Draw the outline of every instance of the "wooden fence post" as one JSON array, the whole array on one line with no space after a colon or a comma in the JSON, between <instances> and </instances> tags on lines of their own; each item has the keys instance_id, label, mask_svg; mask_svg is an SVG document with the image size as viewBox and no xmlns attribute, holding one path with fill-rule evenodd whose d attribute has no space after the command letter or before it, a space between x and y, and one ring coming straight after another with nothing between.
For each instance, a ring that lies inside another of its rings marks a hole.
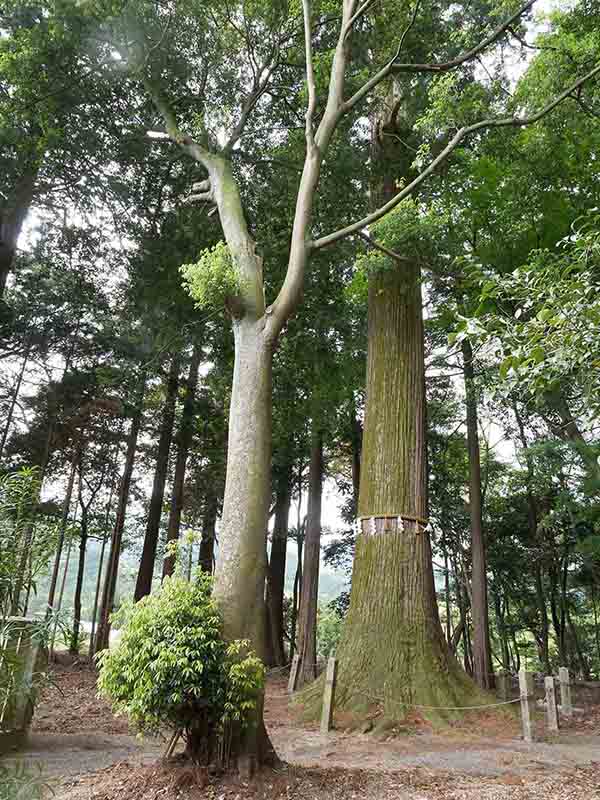
<instances>
[{"instance_id":1,"label":"wooden fence post","mask_svg":"<svg viewBox=\"0 0 600 800\"><path fill-rule=\"evenodd\" d=\"M335 691L337 671L337 659L334 657L330 657L327 664L324 688L322 713L320 730L321 734L327 734L333 726L333 718L335 699Z\"/></svg>"},{"instance_id":2,"label":"wooden fence post","mask_svg":"<svg viewBox=\"0 0 600 800\"><path fill-rule=\"evenodd\" d=\"M292 661L289 680L288 685L288 693L292 693L296 690L297 686L300 663L300 655L293 655Z\"/></svg>"},{"instance_id":3,"label":"wooden fence post","mask_svg":"<svg viewBox=\"0 0 600 800\"><path fill-rule=\"evenodd\" d=\"M548 730L554 732L558 732L559 728L557 708L556 697L556 689L554 676L547 676L545 679L545 686L546 706Z\"/></svg>"},{"instance_id":4,"label":"wooden fence post","mask_svg":"<svg viewBox=\"0 0 600 800\"><path fill-rule=\"evenodd\" d=\"M501 671L497 676L497 686L498 694L501 700L506 701L511 700L510 695L511 681L510 674L505 671Z\"/></svg>"},{"instance_id":5,"label":"wooden fence post","mask_svg":"<svg viewBox=\"0 0 600 800\"><path fill-rule=\"evenodd\" d=\"M567 667L559 667L559 676L561 700L561 710L565 717L571 718L573 714L573 710L571 694L570 674Z\"/></svg>"},{"instance_id":6,"label":"wooden fence post","mask_svg":"<svg viewBox=\"0 0 600 800\"><path fill-rule=\"evenodd\" d=\"M520 699L523 734L524 740L530 743L534 741L534 732L532 714L532 701L534 701L534 681L533 674L522 669L519 674Z\"/></svg>"}]
</instances>

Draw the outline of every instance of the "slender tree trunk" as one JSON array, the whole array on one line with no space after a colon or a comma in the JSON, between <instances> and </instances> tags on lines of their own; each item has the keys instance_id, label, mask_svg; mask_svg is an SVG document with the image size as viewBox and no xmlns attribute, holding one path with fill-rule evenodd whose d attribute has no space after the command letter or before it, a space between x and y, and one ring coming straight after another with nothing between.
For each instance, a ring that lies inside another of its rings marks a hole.
<instances>
[{"instance_id":1,"label":"slender tree trunk","mask_svg":"<svg viewBox=\"0 0 600 800\"><path fill-rule=\"evenodd\" d=\"M95 649L95 640L97 617L100 591L106 546L108 538L108 530L112 505L112 500L115 486L115 482L113 478L106 508L103 535L100 555L97 575L92 616L92 620L89 649L89 655L90 659L93 657Z\"/></svg>"},{"instance_id":2,"label":"slender tree trunk","mask_svg":"<svg viewBox=\"0 0 600 800\"><path fill-rule=\"evenodd\" d=\"M491 689L494 684L490 642L485 539L483 529L480 451L479 445L477 399L474 376L472 348L469 341L465 339L462 344L464 378L465 384L467 435L469 463L469 488L471 535L472 577L472 615L474 638L473 658L474 677L478 685L484 689Z\"/></svg>"},{"instance_id":3,"label":"slender tree trunk","mask_svg":"<svg viewBox=\"0 0 600 800\"><path fill-rule=\"evenodd\" d=\"M78 568L74 596L74 611L73 626L70 647L69 649L71 654L77 655L79 651L81 616L81 609L82 605L81 601L85 569L85 565L88 535L88 509L85 505L81 504L81 518Z\"/></svg>"},{"instance_id":4,"label":"slender tree trunk","mask_svg":"<svg viewBox=\"0 0 600 800\"><path fill-rule=\"evenodd\" d=\"M269 608L269 621L271 628L271 635L273 650L273 662L270 666L283 666L286 662L284 643L284 596L287 544L291 498L291 492L292 470L290 466L281 471L277 482L274 525L272 536L268 578L267 597Z\"/></svg>"},{"instance_id":5,"label":"slender tree trunk","mask_svg":"<svg viewBox=\"0 0 600 800\"><path fill-rule=\"evenodd\" d=\"M26 349L13 391L0 442L0 459L1 459L12 423L14 411L19 395L24 375L31 351L32 341L31 337L29 337Z\"/></svg>"},{"instance_id":6,"label":"slender tree trunk","mask_svg":"<svg viewBox=\"0 0 600 800\"><path fill-rule=\"evenodd\" d=\"M59 529L57 547L49 590L48 601L48 611L51 612L54 610L55 597L61 560L65 534L71 502L79 455L78 449L74 449L73 454L65 498L63 503L61 520Z\"/></svg>"},{"instance_id":7,"label":"slender tree trunk","mask_svg":"<svg viewBox=\"0 0 600 800\"><path fill-rule=\"evenodd\" d=\"M203 521L203 528L199 551L199 566L205 572L212 574L214 570L214 552L216 537L217 499L213 497L207 498L205 515Z\"/></svg>"},{"instance_id":8,"label":"slender tree trunk","mask_svg":"<svg viewBox=\"0 0 600 800\"><path fill-rule=\"evenodd\" d=\"M144 543L134 594L134 598L136 602L151 592L161 517L164 499L165 486L168 470L178 387L179 367L179 358L175 356L171 359L171 364L166 384L166 392L156 458L156 463L152 491L148 513Z\"/></svg>"},{"instance_id":9,"label":"slender tree trunk","mask_svg":"<svg viewBox=\"0 0 600 800\"><path fill-rule=\"evenodd\" d=\"M316 638L320 552L322 496L324 465L323 460L323 443L322 432L313 429L309 473L308 504L304 545L304 558L302 588L298 618L298 654L301 662L299 676L300 685L316 679Z\"/></svg>"},{"instance_id":10,"label":"slender tree trunk","mask_svg":"<svg viewBox=\"0 0 600 800\"><path fill-rule=\"evenodd\" d=\"M367 374L367 397L364 426L359 511L362 521L354 562L350 605L338 651L339 666L337 704L341 709L367 710L372 704L372 696L384 698L385 716L395 718L401 715L396 701L437 706L457 706L473 699L474 687L451 654L441 628L435 591L429 535L418 520L427 518L424 352L420 274L417 264L406 263L370 275ZM403 528L397 523L397 515L404 515Z\"/></svg>"},{"instance_id":11,"label":"slender tree trunk","mask_svg":"<svg viewBox=\"0 0 600 800\"><path fill-rule=\"evenodd\" d=\"M297 543L297 566L294 579L291 618L290 645L290 660L297 653L297 628L298 610L300 602L302 587L302 570L303 548L303 538L299 536Z\"/></svg>"},{"instance_id":12,"label":"slender tree trunk","mask_svg":"<svg viewBox=\"0 0 600 800\"><path fill-rule=\"evenodd\" d=\"M167 532L167 544L179 540L181 519L183 507L185 475L189 450L193 439L195 411L195 399L198 381L198 375L202 354L202 346L196 342L192 354L186 386L186 392L179 431L177 438L177 451L172 490L171 503ZM163 563L163 578L174 573L175 559L171 556L166 556Z\"/></svg>"},{"instance_id":13,"label":"slender tree trunk","mask_svg":"<svg viewBox=\"0 0 600 800\"><path fill-rule=\"evenodd\" d=\"M543 571L541 535L538 531L538 509L533 490L534 484L534 469L523 422L517 403L513 403L513 408L519 432L519 438L524 452L527 469L527 490L528 524L530 538L537 550L534 567L537 606L540 620L541 647L542 651L541 656L544 670L547 675L552 674L549 652L549 624L546 599L543 584Z\"/></svg>"},{"instance_id":14,"label":"slender tree trunk","mask_svg":"<svg viewBox=\"0 0 600 800\"><path fill-rule=\"evenodd\" d=\"M103 589L95 646L95 652L105 649L109 646L110 630L110 615L113 609L122 544L122 538L137 447L137 442L143 418L143 402L146 377L144 372L141 378L137 393L136 408L132 420L127 445L126 458L120 485L115 524L111 539L111 544Z\"/></svg>"}]
</instances>

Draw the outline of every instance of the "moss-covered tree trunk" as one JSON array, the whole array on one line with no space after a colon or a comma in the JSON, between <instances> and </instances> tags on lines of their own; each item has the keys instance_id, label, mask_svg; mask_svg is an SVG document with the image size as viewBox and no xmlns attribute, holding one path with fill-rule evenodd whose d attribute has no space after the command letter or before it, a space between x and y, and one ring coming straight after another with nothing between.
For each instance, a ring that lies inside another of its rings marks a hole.
<instances>
[{"instance_id":1,"label":"moss-covered tree trunk","mask_svg":"<svg viewBox=\"0 0 600 800\"><path fill-rule=\"evenodd\" d=\"M393 268L370 275L369 289L367 394L362 451L359 514L362 519L354 562L350 606L338 651L339 661L337 707L362 712L381 698L387 718L400 719L406 710L399 702L437 706L458 706L472 698L473 685L450 652L440 625L434 584L430 542L423 523L427 516L427 465L426 460L424 355L420 271L416 264L404 263ZM397 522L398 515L403 517L402 527Z\"/></svg>"}]
</instances>

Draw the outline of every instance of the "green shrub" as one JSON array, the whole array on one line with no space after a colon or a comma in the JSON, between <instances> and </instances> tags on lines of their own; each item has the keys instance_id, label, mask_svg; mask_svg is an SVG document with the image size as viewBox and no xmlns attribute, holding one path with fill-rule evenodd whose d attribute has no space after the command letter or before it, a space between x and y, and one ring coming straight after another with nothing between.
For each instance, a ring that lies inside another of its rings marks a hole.
<instances>
[{"instance_id":1,"label":"green shrub","mask_svg":"<svg viewBox=\"0 0 600 800\"><path fill-rule=\"evenodd\" d=\"M44 778L41 770L34 770L17 761L14 765L0 764L0 800L43 800L51 789L50 785Z\"/></svg>"},{"instance_id":2,"label":"green shrub","mask_svg":"<svg viewBox=\"0 0 600 800\"><path fill-rule=\"evenodd\" d=\"M215 309L223 307L228 297L237 295L241 290L241 279L238 271L235 266L228 247L224 242L219 242L213 247L201 251L198 261L194 263L184 264L180 267L184 288L195 302L197 308L208 309Z\"/></svg>"},{"instance_id":3,"label":"green shrub","mask_svg":"<svg viewBox=\"0 0 600 800\"><path fill-rule=\"evenodd\" d=\"M116 711L127 714L143 732L155 732L166 726L183 732L192 756L207 748L199 740L213 740L221 734L226 723L233 721L248 725L264 686L265 668L245 641L226 642L223 637L221 619L211 595L212 578L199 571L191 582L177 576L165 580L160 590L132 606L125 607L118 613L124 620L122 634L115 649L102 651L98 657L100 666L99 691L111 700Z\"/></svg>"}]
</instances>

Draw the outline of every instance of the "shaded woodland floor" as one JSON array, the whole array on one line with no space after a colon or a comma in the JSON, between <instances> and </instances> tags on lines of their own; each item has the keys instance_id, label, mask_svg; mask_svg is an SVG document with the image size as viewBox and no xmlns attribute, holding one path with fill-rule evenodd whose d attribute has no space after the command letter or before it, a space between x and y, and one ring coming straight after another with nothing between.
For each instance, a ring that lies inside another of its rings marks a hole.
<instances>
[{"instance_id":1,"label":"shaded woodland floor","mask_svg":"<svg viewBox=\"0 0 600 800\"><path fill-rule=\"evenodd\" d=\"M303 724L290 707L283 679L269 683L266 706L266 723L282 764L277 770L268 770L251 786L232 779L215 783L185 767L164 766L159 760L166 744L159 740L138 740L123 719L114 717L106 703L96 697L94 672L84 665L56 666L55 686L47 689L37 711L29 745L22 758L42 766L51 780L56 800L216 800L282 800L292 798L311 800L344 800L366 797L376 800L528 800L586 800L600 797L600 708L591 708L553 739L527 745L520 740L517 718L474 716L435 735L417 718L407 720L384 740L375 740L372 735L342 730L351 720L338 719L339 730L323 738L315 725ZM543 735L543 719L539 720L539 732Z\"/></svg>"}]
</instances>

